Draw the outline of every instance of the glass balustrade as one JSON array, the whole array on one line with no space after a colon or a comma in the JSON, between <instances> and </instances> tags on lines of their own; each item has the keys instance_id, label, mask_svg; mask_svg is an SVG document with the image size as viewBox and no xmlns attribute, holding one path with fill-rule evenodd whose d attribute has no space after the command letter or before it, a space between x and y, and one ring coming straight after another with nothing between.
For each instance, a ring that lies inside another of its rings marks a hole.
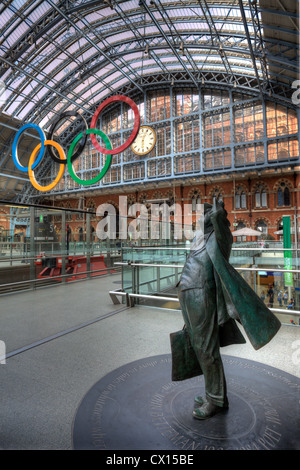
<instances>
[{"instance_id":1,"label":"glass balustrade","mask_svg":"<svg viewBox=\"0 0 300 470\"><path fill-rule=\"evenodd\" d=\"M230 259L230 262L261 299L284 321L299 325L300 295L300 251L293 243L291 249L284 249L281 242L242 243L233 243ZM181 272L190 250L190 244L180 244L172 246L142 246L122 247L122 261L117 263L122 267L122 290L129 295L134 303L179 309L176 286L180 278Z\"/></svg>"},{"instance_id":2,"label":"glass balustrade","mask_svg":"<svg viewBox=\"0 0 300 470\"><path fill-rule=\"evenodd\" d=\"M110 273L120 268L114 267L114 261L121 259L120 244L115 240L100 240L96 235L97 220L94 213L81 210L67 210L46 206L37 206L1 204L0 219L0 294L33 288L37 288L62 282L70 282Z\"/></svg>"},{"instance_id":3,"label":"glass balustrade","mask_svg":"<svg viewBox=\"0 0 300 470\"><path fill-rule=\"evenodd\" d=\"M142 304L179 309L176 286L180 278L181 272L190 250L191 245L189 241L166 239L140 239L136 240L112 238L100 239L97 235L97 226L99 219L94 212L45 206L13 205L1 205L0 244L0 294L27 289L32 289L63 282L72 282L113 273L120 273L119 287L108 292L123 296L121 301ZM293 237L290 249L283 248L283 242L264 241L252 242L235 242L232 247L230 262L256 293L285 322L299 324L300 306L300 251L298 247L299 242ZM267 293L273 289L273 301Z\"/></svg>"}]
</instances>

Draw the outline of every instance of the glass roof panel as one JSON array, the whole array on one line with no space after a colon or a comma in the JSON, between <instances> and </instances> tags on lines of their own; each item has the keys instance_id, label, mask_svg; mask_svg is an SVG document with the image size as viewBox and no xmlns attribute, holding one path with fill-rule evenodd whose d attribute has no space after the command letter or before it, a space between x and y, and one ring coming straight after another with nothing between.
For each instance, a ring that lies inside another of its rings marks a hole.
<instances>
[{"instance_id":1,"label":"glass roof panel","mask_svg":"<svg viewBox=\"0 0 300 470\"><path fill-rule=\"evenodd\" d=\"M82 102L90 94L97 96L117 90L122 84L130 84L140 90L140 75L162 74L166 70L175 70L187 74L187 79L191 81L190 71L196 74L202 71L215 70L226 72L228 63L231 67L231 73L241 76L258 73L263 78L263 71L259 56L254 61L250 54L250 46L255 47L260 37L254 35L251 12L262 21L262 16L253 6L254 2L243 1L249 39L246 34L239 3L226 0L202 0L199 4L184 0L173 2L169 0L157 0L156 5L143 8L137 0L119 1L113 9L104 3L91 0L54 1L61 13L52 7L50 2L38 0L15 0L0 6L0 56L22 69L22 73L16 71L13 77L11 68L6 69L0 61L0 79L5 81L7 88L7 111L16 113L16 117L26 117L28 105L32 107L50 91L59 104L61 97L56 90L68 90L73 100ZM287 88L298 71L298 66L294 66L296 54L291 41L297 42L295 34L280 35L280 17L286 21L289 5L284 12L278 3L270 0L273 8L284 14L276 16L279 26L276 31L276 54L285 54L285 59L290 61L289 67L276 70L275 80L282 74L282 82ZM286 32L296 33L292 20L288 23L281 20ZM223 62L216 47L220 41L224 44L225 57ZM179 42L183 40L186 56L174 54L174 46L179 54ZM201 2L209 8L212 26L206 20L208 13L201 8ZM18 95L18 101L10 103L9 99L13 97L13 88ZM262 25L261 36L263 46L267 31ZM285 40L286 48L279 48L277 39ZM274 56L274 46L271 42L267 54ZM28 43L29 31L37 45ZM79 72L84 74L85 81L81 85ZM150 56L145 55L146 43L150 49ZM217 33L212 44L211 30ZM55 19L52 24L52 18L45 16L51 12ZM37 25L39 29L37 42L35 38ZM78 75L73 73L78 67ZM74 28L73 22L79 29ZM271 29L275 29L271 22Z\"/></svg>"},{"instance_id":2,"label":"glass roof panel","mask_svg":"<svg viewBox=\"0 0 300 470\"><path fill-rule=\"evenodd\" d=\"M209 26L208 23L204 22L198 23L197 24L193 23L186 23L180 22L182 23L177 22L176 25L177 30L181 30L183 31L186 29L194 29L198 31L200 30L203 31L209 30Z\"/></svg>"},{"instance_id":3,"label":"glass roof panel","mask_svg":"<svg viewBox=\"0 0 300 470\"><path fill-rule=\"evenodd\" d=\"M26 14L28 22L34 23L39 20L42 16L46 14L49 9L50 8L46 8L47 2L43 2L42 4L38 5L34 8L30 14Z\"/></svg>"},{"instance_id":4,"label":"glass roof panel","mask_svg":"<svg viewBox=\"0 0 300 470\"><path fill-rule=\"evenodd\" d=\"M4 28L9 24L10 20L14 18L15 16L14 12L9 10L7 8L3 11L1 12L0 19L0 30L2 30Z\"/></svg>"},{"instance_id":5,"label":"glass roof panel","mask_svg":"<svg viewBox=\"0 0 300 470\"><path fill-rule=\"evenodd\" d=\"M6 108L5 109L6 114L11 115L13 115L14 111L19 105L20 103L15 100L13 100L15 101Z\"/></svg>"}]
</instances>

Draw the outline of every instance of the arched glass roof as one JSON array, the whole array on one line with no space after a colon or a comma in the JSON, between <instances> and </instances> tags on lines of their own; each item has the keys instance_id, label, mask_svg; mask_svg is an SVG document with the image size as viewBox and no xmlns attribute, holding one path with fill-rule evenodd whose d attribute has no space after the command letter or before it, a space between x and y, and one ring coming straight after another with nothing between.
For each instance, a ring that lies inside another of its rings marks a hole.
<instances>
[{"instance_id":1,"label":"arched glass roof","mask_svg":"<svg viewBox=\"0 0 300 470\"><path fill-rule=\"evenodd\" d=\"M293 80L297 80L297 46L298 34L296 2L291 0L285 2L265 0L258 2L220 0L211 2L206 0L190 1L147 0L115 1L50 0L42 1L6 0L0 8L0 57L1 63L0 76L6 87L6 102L1 111L23 121L43 122L62 109L78 108L87 111L109 94L127 86L142 90L149 82L142 77L151 76L152 81L189 81L197 87L201 82L237 86L288 98ZM287 7L277 9L283 2Z\"/></svg>"},{"instance_id":2,"label":"arched glass roof","mask_svg":"<svg viewBox=\"0 0 300 470\"><path fill-rule=\"evenodd\" d=\"M232 88L292 105L293 82L298 79L298 42L299 32L297 0L128 0L105 0L101 1L85 0L2 0L0 7L0 82L5 89L5 100L0 101L0 112L9 118L11 128L13 122L33 122L42 126L47 130L58 113L75 109L90 119L97 106L107 96L119 93L126 94L143 91L151 86L170 84ZM9 147L11 135L7 134L0 139Z\"/></svg>"}]
</instances>

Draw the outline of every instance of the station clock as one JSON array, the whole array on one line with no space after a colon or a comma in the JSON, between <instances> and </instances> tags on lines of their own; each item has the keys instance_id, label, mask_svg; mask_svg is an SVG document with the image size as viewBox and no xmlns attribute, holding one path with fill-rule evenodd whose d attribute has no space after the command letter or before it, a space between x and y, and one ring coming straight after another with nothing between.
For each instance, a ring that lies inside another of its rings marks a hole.
<instances>
[{"instance_id":1,"label":"station clock","mask_svg":"<svg viewBox=\"0 0 300 470\"><path fill-rule=\"evenodd\" d=\"M131 146L132 151L136 154L139 155L145 155L149 153L153 148L155 146L156 140L156 134L154 129L149 126L141 126L137 135L137 136Z\"/></svg>"}]
</instances>

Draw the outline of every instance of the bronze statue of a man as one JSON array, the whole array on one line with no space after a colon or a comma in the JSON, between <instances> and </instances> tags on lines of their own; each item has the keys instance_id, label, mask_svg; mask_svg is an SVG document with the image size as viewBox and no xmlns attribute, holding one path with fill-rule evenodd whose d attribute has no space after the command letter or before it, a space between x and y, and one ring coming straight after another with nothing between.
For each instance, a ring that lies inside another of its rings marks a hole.
<instances>
[{"instance_id":1,"label":"bronze statue of a man","mask_svg":"<svg viewBox=\"0 0 300 470\"><path fill-rule=\"evenodd\" d=\"M197 233L181 275L178 293L184 321L193 348L196 354L205 382L206 397L196 396L193 416L197 419L206 419L228 408L228 403L226 383L219 347L246 342L235 321L241 322L250 341L255 349L262 347L274 336L280 327L280 322L266 306L239 274L228 262L231 250L233 238L229 228L230 224L223 204L214 199L213 205L204 203L204 209L202 229Z\"/></svg>"}]
</instances>

